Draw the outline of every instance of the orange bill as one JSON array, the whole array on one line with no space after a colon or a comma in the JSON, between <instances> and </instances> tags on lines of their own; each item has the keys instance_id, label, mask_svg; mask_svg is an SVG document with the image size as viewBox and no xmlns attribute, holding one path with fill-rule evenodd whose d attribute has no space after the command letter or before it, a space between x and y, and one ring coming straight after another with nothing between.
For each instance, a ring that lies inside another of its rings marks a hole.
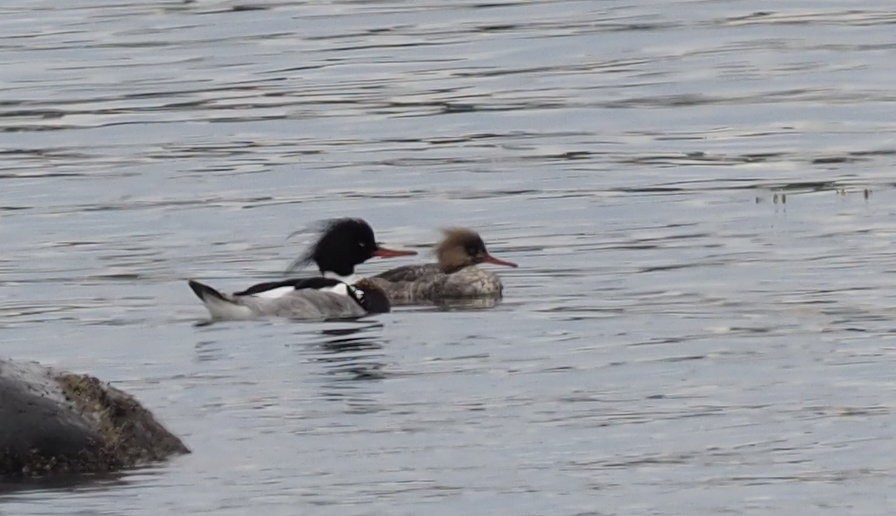
<instances>
[{"instance_id":1,"label":"orange bill","mask_svg":"<svg viewBox=\"0 0 896 516\"><path fill-rule=\"evenodd\" d=\"M483 262L491 263L493 264L512 267L515 268L519 266L515 263L499 259L487 254L483 257Z\"/></svg>"},{"instance_id":2,"label":"orange bill","mask_svg":"<svg viewBox=\"0 0 896 516\"><path fill-rule=\"evenodd\" d=\"M384 258L415 255L418 253L416 251L408 250L394 250L378 246L376 250L373 252L373 256L381 257Z\"/></svg>"}]
</instances>

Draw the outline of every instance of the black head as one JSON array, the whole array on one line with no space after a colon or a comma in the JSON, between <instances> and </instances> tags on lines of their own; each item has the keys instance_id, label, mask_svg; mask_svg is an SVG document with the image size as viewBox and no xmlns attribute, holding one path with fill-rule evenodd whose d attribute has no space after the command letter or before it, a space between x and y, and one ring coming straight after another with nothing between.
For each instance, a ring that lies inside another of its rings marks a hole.
<instances>
[{"instance_id":1,"label":"black head","mask_svg":"<svg viewBox=\"0 0 896 516\"><path fill-rule=\"evenodd\" d=\"M350 289L351 294L361 307L369 313L385 313L390 312L391 306L390 302L385 292L378 286L372 282L366 279L362 279L353 285L354 289Z\"/></svg>"},{"instance_id":2,"label":"black head","mask_svg":"<svg viewBox=\"0 0 896 516\"><path fill-rule=\"evenodd\" d=\"M354 267L375 256L399 256L417 254L411 251L395 251L383 248L376 243L373 230L364 220L356 218L340 218L326 222L319 238L303 257L299 258L291 267L312 261L316 263L321 273L329 271L342 276L348 276L354 273Z\"/></svg>"}]
</instances>

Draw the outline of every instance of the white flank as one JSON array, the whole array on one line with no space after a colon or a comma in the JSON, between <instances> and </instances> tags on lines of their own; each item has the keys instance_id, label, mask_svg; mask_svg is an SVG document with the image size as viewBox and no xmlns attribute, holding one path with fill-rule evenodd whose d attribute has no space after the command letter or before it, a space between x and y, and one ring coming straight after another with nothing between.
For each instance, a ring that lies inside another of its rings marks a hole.
<instances>
[{"instance_id":1,"label":"white flank","mask_svg":"<svg viewBox=\"0 0 896 516\"><path fill-rule=\"evenodd\" d=\"M216 319L250 319L254 317L252 310L248 307L224 300L214 296L209 296L201 300L209 311L212 317Z\"/></svg>"}]
</instances>

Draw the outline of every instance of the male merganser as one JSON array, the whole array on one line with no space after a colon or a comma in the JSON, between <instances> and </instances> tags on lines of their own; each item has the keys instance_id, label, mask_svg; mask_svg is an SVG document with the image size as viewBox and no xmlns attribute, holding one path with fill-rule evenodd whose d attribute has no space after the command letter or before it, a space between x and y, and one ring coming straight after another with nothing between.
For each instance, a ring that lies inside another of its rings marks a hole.
<instances>
[{"instance_id":1,"label":"male merganser","mask_svg":"<svg viewBox=\"0 0 896 516\"><path fill-rule=\"evenodd\" d=\"M515 263L495 258L489 254L481 237L474 231L464 228L452 228L444 230L444 239L434 248L438 263L398 267L369 278L373 283L383 289L392 304L409 304L480 298L501 298L503 285L497 275L475 266L480 263L489 263L517 268Z\"/></svg>"},{"instance_id":2,"label":"male merganser","mask_svg":"<svg viewBox=\"0 0 896 516\"><path fill-rule=\"evenodd\" d=\"M191 288L207 307L213 319L250 319L269 316L316 320L359 317L371 313L381 313L390 311L390 303L382 289L366 279L350 284L334 278L322 277L290 279L260 283L234 294L224 294L211 287L194 280L188 282ZM375 256L384 257L415 255L416 251L403 251L387 249L376 243L372 228L362 219L343 218L330 221L317 241L306 254L295 263L315 262L322 274L334 273L340 276L351 276L355 266Z\"/></svg>"}]
</instances>

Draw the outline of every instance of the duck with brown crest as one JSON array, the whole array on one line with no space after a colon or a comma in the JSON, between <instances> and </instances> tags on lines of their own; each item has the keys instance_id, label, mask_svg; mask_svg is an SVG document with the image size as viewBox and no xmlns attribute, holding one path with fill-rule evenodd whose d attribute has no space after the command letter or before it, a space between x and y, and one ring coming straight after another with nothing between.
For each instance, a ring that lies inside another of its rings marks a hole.
<instances>
[{"instance_id":1,"label":"duck with brown crest","mask_svg":"<svg viewBox=\"0 0 896 516\"><path fill-rule=\"evenodd\" d=\"M375 284L384 291L392 304L407 304L438 303L455 300L476 299L499 299L502 295L503 286L498 276L477 266L483 262L517 268L517 264L496 258L490 254L478 233L466 228L452 228L444 230L444 237L435 249L437 263L398 267L369 278Z\"/></svg>"}]
</instances>

